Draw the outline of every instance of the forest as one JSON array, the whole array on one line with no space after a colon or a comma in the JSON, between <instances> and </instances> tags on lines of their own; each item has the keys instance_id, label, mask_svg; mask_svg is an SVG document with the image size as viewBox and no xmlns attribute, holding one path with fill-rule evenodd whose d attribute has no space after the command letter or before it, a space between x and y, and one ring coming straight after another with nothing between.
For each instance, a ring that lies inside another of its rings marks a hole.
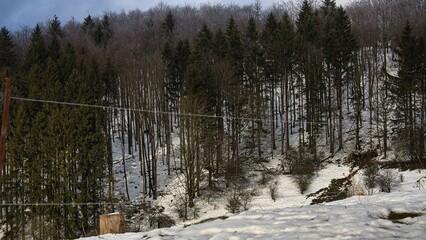
<instances>
[{"instance_id":1,"label":"forest","mask_svg":"<svg viewBox=\"0 0 426 240\"><path fill-rule=\"evenodd\" d=\"M99 227L99 215L116 210L119 202L130 202L129 193L121 200L115 193L115 175L112 143L121 143L125 176L126 172L125 154L135 155L140 163L144 199L155 201L160 194L161 182L157 177L159 168L166 168L168 175L183 175L185 193L183 218L187 218L196 198L206 193L243 184L246 169L272 158L282 158L282 173L304 177L311 174L323 161L342 151L374 151L383 158L398 161L425 161L426 107L426 2L422 0L355 0L344 8L336 5L335 0L310 1L297 0L280 3L264 10L258 0L247 6L212 4L198 6L171 6L160 3L148 11L106 12L101 16L87 16L80 22L74 19L62 24L55 15L49 21L10 32L5 25L0 32L0 65L1 89L5 77L12 78L12 93L4 168L0 185L0 219L6 239L70 239L83 236Z\"/></svg>"}]
</instances>

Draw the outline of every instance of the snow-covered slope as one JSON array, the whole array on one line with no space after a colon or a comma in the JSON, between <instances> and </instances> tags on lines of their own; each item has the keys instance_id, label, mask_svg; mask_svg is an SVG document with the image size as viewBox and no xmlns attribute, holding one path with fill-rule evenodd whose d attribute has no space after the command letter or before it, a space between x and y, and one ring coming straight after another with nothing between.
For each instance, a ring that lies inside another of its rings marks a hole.
<instances>
[{"instance_id":1,"label":"snow-covered slope","mask_svg":"<svg viewBox=\"0 0 426 240\"><path fill-rule=\"evenodd\" d=\"M279 171L281 162L279 154L274 153L274 158L266 156L268 161L261 166L270 171L272 176L267 184L259 184L263 172L257 170L249 170L246 175L248 183L245 189L253 194L247 210L235 215L230 213L226 208L228 198L233 187L219 191L205 192L194 200L197 211L197 218L184 221L179 219L174 208L179 196L184 195L184 177L175 171L168 177L164 164L158 163L159 197L155 200L143 195L139 161L137 148L132 154L121 155L127 148L127 142L122 146L119 138L113 145L116 175L116 196L126 200L123 158L125 159L130 203L147 202L153 206L164 206L164 213L176 221L177 226L138 233L130 233L87 238L87 240L102 239L229 239L382 239L396 238L413 239L423 239L426 234L426 194L425 185L426 170L421 170L400 172L396 169L392 169L397 185L391 194L385 194L376 189L370 192L370 196L359 196L355 194L367 194L363 180L363 168L356 173L357 167L345 161L354 148L353 121L349 116L343 120L344 130L347 134L344 140L345 150L339 151L332 158L325 154L323 163L306 192L302 195L292 175L286 175ZM349 176L354 197L326 204L310 205L314 197L307 196L330 185L333 179L341 179ZM370 136L374 129L366 123L360 131L364 150L377 145L378 138ZM324 137L318 139L319 152L328 153L328 146ZM392 150L385 159L381 151L375 161L396 160ZM277 189L276 199L272 201L268 187L276 182ZM297 143L297 133L291 136L291 143ZM363 121L369 118L367 111L363 111ZM163 157L161 149L157 149L159 158ZM174 146L178 152L179 143L175 142ZM172 161L178 161L177 156L173 156ZM264 148L265 153L271 151Z\"/></svg>"},{"instance_id":2,"label":"snow-covered slope","mask_svg":"<svg viewBox=\"0 0 426 240\"><path fill-rule=\"evenodd\" d=\"M224 220L217 220L187 227L179 226L139 233L130 233L114 235L110 234L98 237L86 238L88 240L103 239L107 240L126 239L130 240L143 239L328 239L345 239L349 238L362 239L388 239L392 238L415 239L423 239L426 233L426 190L413 190L386 194L378 194L371 196L355 196L348 199L326 204L304 206L300 207L282 207L278 205L274 208L258 208L244 212L238 215L231 216Z\"/></svg>"},{"instance_id":3,"label":"snow-covered slope","mask_svg":"<svg viewBox=\"0 0 426 240\"><path fill-rule=\"evenodd\" d=\"M344 177L349 173L349 167L330 164L315 176L313 183L305 194L301 194L289 176L285 175L277 176L278 192L276 201L272 201L267 189L258 188L256 195L250 204L248 210L236 215L230 214L219 204L210 204L204 201L198 202L200 209L201 220L211 218L216 220L188 226L192 222L183 222L174 227L154 230L140 233L110 234L97 237L85 238L87 240L104 239L108 240L125 239L239 239L343 239L351 238L360 239L379 239L387 238L422 239L426 232L426 194L424 178L426 170L407 171L397 173L403 176L404 182L400 183L393 193L388 194L376 192L369 196L354 196L344 200L318 205L310 205L311 199L305 197L310 193L327 186L333 178ZM361 181L362 175L355 177Z\"/></svg>"}]
</instances>

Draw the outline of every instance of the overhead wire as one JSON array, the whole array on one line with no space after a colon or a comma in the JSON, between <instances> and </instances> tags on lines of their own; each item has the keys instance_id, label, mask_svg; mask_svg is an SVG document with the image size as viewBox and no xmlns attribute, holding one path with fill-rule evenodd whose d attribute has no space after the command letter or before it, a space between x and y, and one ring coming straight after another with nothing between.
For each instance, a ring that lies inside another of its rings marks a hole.
<instances>
[{"instance_id":1,"label":"overhead wire","mask_svg":"<svg viewBox=\"0 0 426 240\"><path fill-rule=\"evenodd\" d=\"M116 110L123 111L127 111L158 114L171 115L185 116L190 117L199 117L210 118L223 119L225 120L230 119L248 121L262 121L267 122L272 120L268 118L256 118L244 117L222 116L193 113L174 112L168 111L154 110L134 108L114 106L100 105L81 103L69 102L59 101L40 99L31 98L17 97L12 96L11 99L16 100L28 102L32 102L54 104L71 106L86 107L95 108ZM329 121L300 121L297 120L293 121L282 121L280 122L291 124L308 124L327 125ZM414 124L412 125L403 125L406 127L426 127L426 124Z\"/></svg>"},{"instance_id":2,"label":"overhead wire","mask_svg":"<svg viewBox=\"0 0 426 240\"><path fill-rule=\"evenodd\" d=\"M152 110L135 108L121 107L115 106L99 105L80 103L69 102L48 100L42 99L27 98L19 97L13 97L12 95L11 100L17 100L29 102L34 102L43 103L64 105L73 106L86 107L106 109L116 110L123 111L131 111L136 112L149 113L169 115L174 115L192 117L201 117L208 118L225 119L223 120L231 119L247 121L272 121L271 119L263 118L236 117L230 116L221 116L204 114L190 113L174 112L168 111ZM290 124L294 123L313 124L326 124L326 122L306 121L282 121Z\"/></svg>"}]
</instances>

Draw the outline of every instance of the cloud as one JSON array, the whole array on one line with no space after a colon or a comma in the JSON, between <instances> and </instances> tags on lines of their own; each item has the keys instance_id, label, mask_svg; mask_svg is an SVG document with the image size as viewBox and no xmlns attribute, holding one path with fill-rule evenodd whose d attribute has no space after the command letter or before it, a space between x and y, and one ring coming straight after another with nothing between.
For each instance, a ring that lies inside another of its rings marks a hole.
<instances>
[{"instance_id":1,"label":"cloud","mask_svg":"<svg viewBox=\"0 0 426 240\"><path fill-rule=\"evenodd\" d=\"M22 13L26 11L27 5L26 0L18 0L14 1L14 4L10 4L10 2L6 1L0 1L0 25L3 26L7 26L11 24L19 24L21 21L21 17Z\"/></svg>"}]
</instances>

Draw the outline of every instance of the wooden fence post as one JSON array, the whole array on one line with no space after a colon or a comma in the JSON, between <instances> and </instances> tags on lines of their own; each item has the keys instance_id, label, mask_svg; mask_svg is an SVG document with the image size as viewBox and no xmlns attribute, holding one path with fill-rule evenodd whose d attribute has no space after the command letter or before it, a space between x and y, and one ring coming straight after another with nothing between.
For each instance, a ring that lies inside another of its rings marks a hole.
<instances>
[{"instance_id":1,"label":"wooden fence post","mask_svg":"<svg viewBox=\"0 0 426 240\"><path fill-rule=\"evenodd\" d=\"M0 204L2 203L2 199L3 197L1 193L3 185L2 186L2 182L4 163L5 149L6 139L6 135L8 122L8 118L10 106L11 90L11 80L9 77L5 77L5 82L6 80L5 89L4 106L2 118L1 134L0 143ZM0 219L4 218L3 217L3 210L1 206L0 208Z\"/></svg>"}]
</instances>

